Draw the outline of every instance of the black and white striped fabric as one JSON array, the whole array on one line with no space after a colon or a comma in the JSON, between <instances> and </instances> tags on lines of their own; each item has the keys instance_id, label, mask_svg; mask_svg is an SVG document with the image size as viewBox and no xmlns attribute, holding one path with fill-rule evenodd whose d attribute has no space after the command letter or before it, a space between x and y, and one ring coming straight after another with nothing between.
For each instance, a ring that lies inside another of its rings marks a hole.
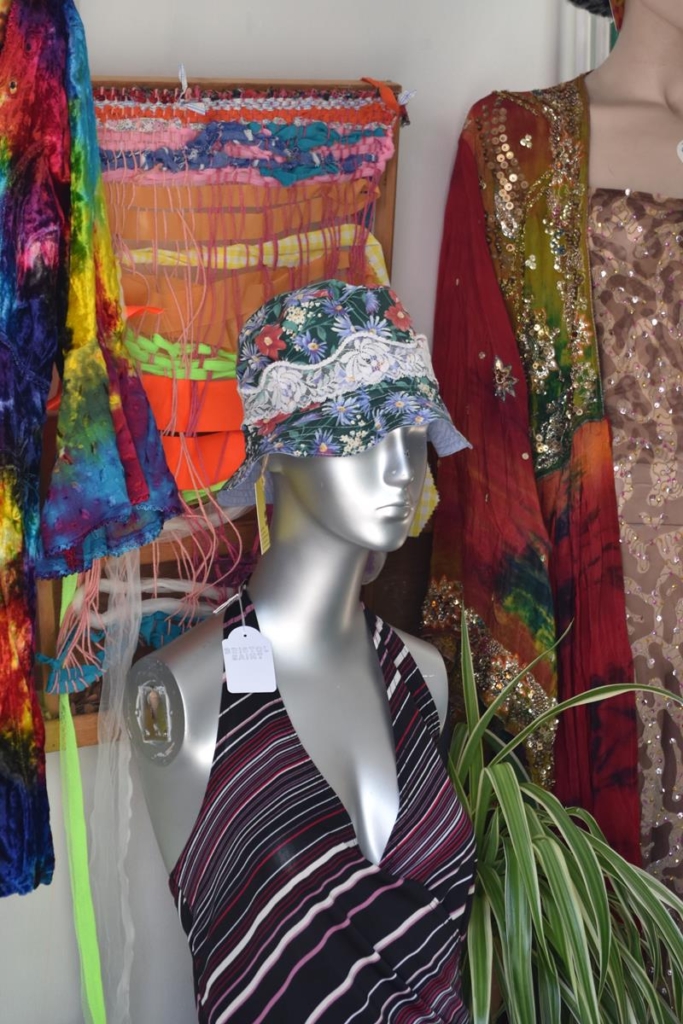
<instances>
[{"instance_id":1,"label":"black and white striped fabric","mask_svg":"<svg viewBox=\"0 0 683 1024\"><path fill-rule=\"evenodd\" d=\"M433 1024L464 1024L469 1018L461 996L460 957L474 884L474 844L471 826L455 794L436 747L439 725L433 700L409 652L393 630L367 611L366 617L385 680L394 731L400 802L398 816L379 866L369 862L360 851L348 812L302 747L279 693L236 695L224 690L214 760L204 803L191 836L169 881L193 955L199 1024ZM225 636L242 620L233 603L226 611ZM259 628L252 604L242 593L247 625Z\"/></svg>"}]
</instances>

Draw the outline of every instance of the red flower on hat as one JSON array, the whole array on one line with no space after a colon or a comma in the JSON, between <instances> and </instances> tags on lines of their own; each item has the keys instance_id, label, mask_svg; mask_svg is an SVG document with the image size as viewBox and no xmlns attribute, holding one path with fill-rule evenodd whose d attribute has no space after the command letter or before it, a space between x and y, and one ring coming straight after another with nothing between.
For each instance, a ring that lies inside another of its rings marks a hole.
<instances>
[{"instance_id":1,"label":"red flower on hat","mask_svg":"<svg viewBox=\"0 0 683 1024\"><path fill-rule=\"evenodd\" d=\"M263 436L267 436L273 433L277 426L288 418L288 414L280 413L267 420L257 421L254 426L259 434Z\"/></svg>"},{"instance_id":2,"label":"red flower on hat","mask_svg":"<svg viewBox=\"0 0 683 1024\"><path fill-rule=\"evenodd\" d=\"M258 350L273 360L279 359L279 351L285 349L286 345L282 338L282 332L280 328L274 325L264 327L255 338L255 344Z\"/></svg>"},{"instance_id":3,"label":"red flower on hat","mask_svg":"<svg viewBox=\"0 0 683 1024\"><path fill-rule=\"evenodd\" d=\"M394 326L401 329L408 330L412 328L413 322L411 317L397 296L393 295L394 303L385 313L386 318L392 322Z\"/></svg>"}]
</instances>

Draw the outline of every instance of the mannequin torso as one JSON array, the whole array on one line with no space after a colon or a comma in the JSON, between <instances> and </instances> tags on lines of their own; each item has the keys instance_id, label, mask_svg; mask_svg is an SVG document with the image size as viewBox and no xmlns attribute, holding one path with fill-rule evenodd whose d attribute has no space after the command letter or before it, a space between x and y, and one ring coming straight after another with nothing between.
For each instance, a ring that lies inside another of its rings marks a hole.
<instances>
[{"instance_id":1,"label":"mannequin torso","mask_svg":"<svg viewBox=\"0 0 683 1024\"><path fill-rule=\"evenodd\" d=\"M683 201L683 6L679 0L626 0L624 23L614 50L600 68L586 78L590 115L588 247L591 268L593 309L606 415L609 421L623 573L626 621L636 681L678 689L682 652L657 625L677 617L668 599L680 578L677 530L683 445L677 414L681 359L677 286ZM664 702L636 696L639 755L640 841L643 865L679 894L683 891L683 874L670 841L678 826L676 803L681 781L680 742L680 717L664 708ZM658 479L668 480L661 498L657 495ZM651 520L648 512L656 502L659 515ZM640 595L647 594L649 607L644 610ZM657 554L672 551L671 561Z\"/></svg>"},{"instance_id":2,"label":"mannequin torso","mask_svg":"<svg viewBox=\"0 0 683 1024\"><path fill-rule=\"evenodd\" d=\"M275 484L274 518L271 528L271 546L254 573L248 587L261 630L272 646L277 686L295 730L308 755L344 805L353 824L361 851L372 863L379 863L398 813L398 795L394 742L384 681L359 600L360 584L368 550L393 550L404 542L422 486L426 462L425 428L399 428L368 452L342 459L273 457L269 465ZM131 672L127 694L131 738L154 829L166 866L171 872L193 828L208 782L214 750L223 666L221 643L223 615L216 615L154 656L141 660ZM439 654L427 643L400 633L430 689L443 725L447 702L446 672ZM139 711L151 684L167 702L170 726L167 736L146 740Z\"/></svg>"},{"instance_id":3,"label":"mannequin torso","mask_svg":"<svg viewBox=\"0 0 683 1024\"><path fill-rule=\"evenodd\" d=\"M683 197L683 162L677 153L677 147L683 139L683 10L678 0L628 0L624 23L615 48L605 62L586 78L591 120L589 179L591 186L645 192L671 197Z\"/></svg>"}]
</instances>

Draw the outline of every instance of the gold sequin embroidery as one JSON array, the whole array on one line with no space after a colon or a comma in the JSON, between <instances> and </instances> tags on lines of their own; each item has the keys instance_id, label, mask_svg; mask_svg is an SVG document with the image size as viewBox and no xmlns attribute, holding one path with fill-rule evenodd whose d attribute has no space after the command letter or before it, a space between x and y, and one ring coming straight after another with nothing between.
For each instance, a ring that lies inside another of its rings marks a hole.
<instances>
[{"instance_id":1,"label":"gold sequin embroidery","mask_svg":"<svg viewBox=\"0 0 683 1024\"><path fill-rule=\"evenodd\" d=\"M582 130L586 123L586 101L578 81L564 85L528 94L498 93L484 105L476 123L483 175L482 181L493 193L493 208L487 212L487 235L500 286L508 307L530 382L533 450L536 472L543 475L567 462L575 429L585 420L602 417L602 398L589 287L590 282L586 241L586 167ZM531 132L520 137L516 154L508 125L508 109L514 105L531 114L540 125L542 118L549 128L549 168L536 179L530 181L524 169L535 140ZM532 273L542 266L544 275L537 277Z\"/></svg>"},{"instance_id":2,"label":"gold sequin embroidery","mask_svg":"<svg viewBox=\"0 0 683 1024\"><path fill-rule=\"evenodd\" d=\"M432 581L423 606L424 633L439 649L447 664L451 688L451 710L456 721L464 717L459 662L460 634L462 604L461 589L458 584L443 578L438 582ZM490 705L502 691L522 670L519 659L494 640L482 619L467 608L466 617L478 692L485 706ZM507 731L514 736L545 712L556 706L556 700L548 696L531 672L523 672L511 695L497 713ZM532 781L550 789L554 782L554 743L558 720L552 719L537 729L523 744Z\"/></svg>"}]
</instances>

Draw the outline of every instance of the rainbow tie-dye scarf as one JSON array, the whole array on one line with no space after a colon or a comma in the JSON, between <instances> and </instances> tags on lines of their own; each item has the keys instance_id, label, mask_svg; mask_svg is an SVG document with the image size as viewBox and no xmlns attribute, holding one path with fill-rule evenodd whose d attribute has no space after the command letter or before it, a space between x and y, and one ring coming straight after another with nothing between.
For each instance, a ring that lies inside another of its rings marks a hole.
<instances>
[{"instance_id":1,"label":"rainbow tie-dye scarf","mask_svg":"<svg viewBox=\"0 0 683 1024\"><path fill-rule=\"evenodd\" d=\"M142 388L125 352L118 280L104 207L88 65L82 24L71 0L13 0L0 59L0 895L27 892L52 878L53 857L45 783L44 728L34 689L35 575L62 575L86 568L96 557L118 553L153 539L166 518L179 512L177 495ZM42 511L39 484L46 404L55 362L63 379L56 454Z\"/></svg>"}]
</instances>

